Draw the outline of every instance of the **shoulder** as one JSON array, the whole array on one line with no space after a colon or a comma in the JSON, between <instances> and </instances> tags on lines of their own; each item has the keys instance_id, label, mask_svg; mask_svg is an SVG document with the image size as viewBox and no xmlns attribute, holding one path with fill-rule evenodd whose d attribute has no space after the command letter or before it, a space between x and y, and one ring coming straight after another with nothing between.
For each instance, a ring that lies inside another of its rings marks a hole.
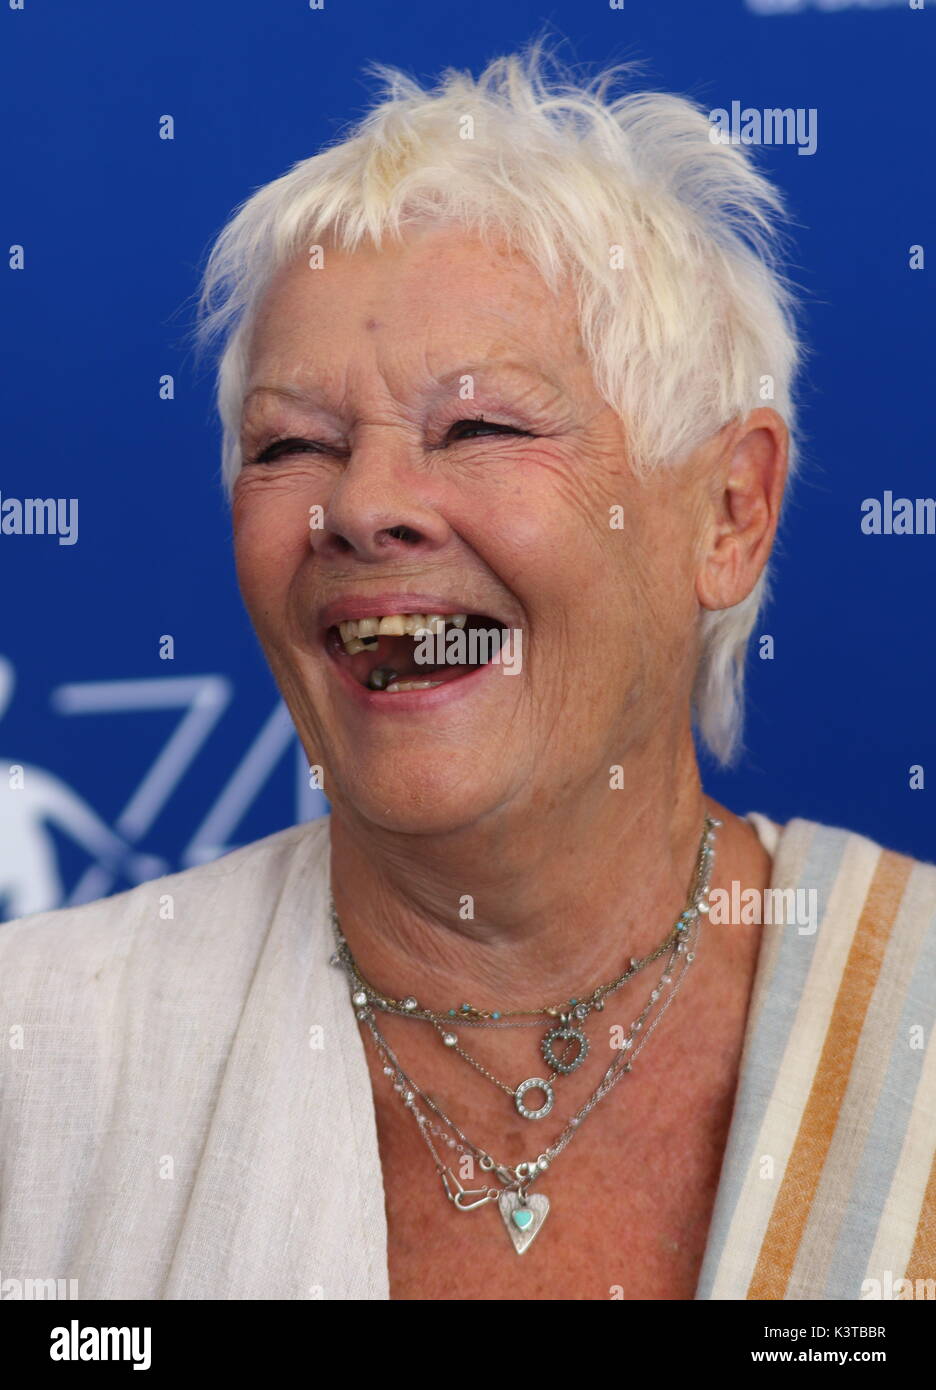
<instances>
[{"instance_id":1,"label":"shoulder","mask_svg":"<svg viewBox=\"0 0 936 1390\"><path fill-rule=\"evenodd\" d=\"M827 898L836 895L844 907L847 888L852 890L847 900L851 907L879 917L898 913L902 907L917 912L936 911L936 864L901 852L860 833L798 817L783 825L758 812L746 815L773 860L772 886L811 886L822 889Z\"/></svg>"},{"instance_id":2,"label":"shoulder","mask_svg":"<svg viewBox=\"0 0 936 1390\"><path fill-rule=\"evenodd\" d=\"M23 918L0 928L0 1187L0 1263L6 1273L39 1269L75 1276L90 1296L110 1297L118 1286L129 1296L161 1297L175 1248L204 1223L202 1181L207 1183L206 1209L228 1215L227 1194L258 1171L288 1107L273 1104L283 1085L283 1057L305 1040L306 1018L320 1019L328 937L328 825L316 821L268 837L212 862L146 883L111 899ZM202 1178L202 1165L224 1179ZM227 1227L217 1240L230 1243ZM195 1284L203 1267L196 1258Z\"/></svg>"},{"instance_id":3,"label":"shoulder","mask_svg":"<svg viewBox=\"0 0 936 1390\"><path fill-rule=\"evenodd\" d=\"M154 965L164 958L190 971L220 953L233 956L255 954L287 884L299 873L311 877L327 872L328 818L283 830L211 862L145 882L111 898L24 917L0 926L0 992L5 1002L40 987L47 993L55 981L100 980L131 964Z\"/></svg>"},{"instance_id":4,"label":"shoulder","mask_svg":"<svg viewBox=\"0 0 936 1390\"><path fill-rule=\"evenodd\" d=\"M774 901L768 905L766 956L771 968L762 971L762 981L801 1004L806 997L831 1001L830 1021L866 1028L884 1004L889 1026L898 1027L898 1013L907 1010L928 1017L936 995L932 967L936 954L936 865L889 848L861 833L796 817L782 827L755 813L749 816L773 860L771 885Z\"/></svg>"},{"instance_id":5,"label":"shoulder","mask_svg":"<svg viewBox=\"0 0 936 1390\"><path fill-rule=\"evenodd\" d=\"M723 1210L730 1210L731 1262L715 1272L716 1297L853 1299L867 1296L862 1281L887 1269L895 1279L914 1266L927 1226L927 1202L936 1142L936 1044L931 1040L936 992L936 867L847 829L798 818L783 825L749 815L773 860L770 903L766 911L743 1060L733 1155L744 1166L754 1153L771 1155L779 1180L765 1183L761 1172L739 1201L726 1193ZM740 1239L741 1226L764 1235Z\"/></svg>"}]
</instances>

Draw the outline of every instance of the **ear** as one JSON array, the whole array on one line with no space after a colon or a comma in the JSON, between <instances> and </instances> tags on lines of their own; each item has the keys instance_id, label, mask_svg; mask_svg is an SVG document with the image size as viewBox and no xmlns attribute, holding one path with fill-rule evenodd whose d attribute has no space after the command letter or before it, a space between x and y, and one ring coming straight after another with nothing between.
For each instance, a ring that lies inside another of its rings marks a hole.
<instances>
[{"instance_id":1,"label":"ear","mask_svg":"<svg viewBox=\"0 0 936 1390\"><path fill-rule=\"evenodd\" d=\"M708 516L696 585L698 601L708 610L726 609L740 603L753 589L767 561L775 536L788 469L789 435L783 418L772 408L758 408L735 427L721 433L722 444L711 462Z\"/></svg>"}]
</instances>

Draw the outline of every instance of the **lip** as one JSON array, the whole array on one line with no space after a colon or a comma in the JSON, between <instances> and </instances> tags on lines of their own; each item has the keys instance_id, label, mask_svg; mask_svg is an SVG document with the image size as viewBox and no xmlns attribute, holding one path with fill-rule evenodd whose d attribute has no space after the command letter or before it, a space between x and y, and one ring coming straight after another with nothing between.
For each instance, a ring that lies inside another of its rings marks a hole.
<instances>
[{"instance_id":1,"label":"lip","mask_svg":"<svg viewBox=\"0 0 936 1390\"><path fill-rule=\"evenodd\" d=\"M329 628L345 621L407 613L444 616L457 613L474 613L489 617L504 626L510 625L497 614L482 607L473 606L462 599L455 601L435 595L395 592L363 596L350 595L331 601L320 610L319 619L323 639Z\"/></svg>"}]
</instances>

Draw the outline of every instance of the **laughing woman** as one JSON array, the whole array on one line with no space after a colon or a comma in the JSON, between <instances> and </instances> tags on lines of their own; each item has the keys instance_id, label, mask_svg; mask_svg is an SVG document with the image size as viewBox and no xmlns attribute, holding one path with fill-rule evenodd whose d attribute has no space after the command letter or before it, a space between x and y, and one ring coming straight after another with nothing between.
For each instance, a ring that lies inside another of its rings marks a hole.
<instances>
[{"instance_id":1,"label":"laughing woman","mask_svg":"<svg viewBox=\"0 0 936 1390\"><path fill-rule=\"evenodd\" d=\"M252 195L221 234L206 269L201 340L221 349L218 392L241 592L313 768L320 769L332 815L105 902L19 921L0 932L4 1032L0 1257L3 1275L71 1278L87 1298L569 1299L859 1298L866 1280L935 1275L933 1043L914 1049L908 1030L930 1020L936 871L841 829L732 814L702 790L695 738L726 763L739 744L744 653L758 616L789 470L796 345L791 303L775 257L779 199L742 148L713 143L705 115L682 98L561 84L535 50L491 65L478 81L451 71L429 92L389 69L380 101L352 135ZM791 910L814 892L815 918Z\"/></svg>"}]
</instances>

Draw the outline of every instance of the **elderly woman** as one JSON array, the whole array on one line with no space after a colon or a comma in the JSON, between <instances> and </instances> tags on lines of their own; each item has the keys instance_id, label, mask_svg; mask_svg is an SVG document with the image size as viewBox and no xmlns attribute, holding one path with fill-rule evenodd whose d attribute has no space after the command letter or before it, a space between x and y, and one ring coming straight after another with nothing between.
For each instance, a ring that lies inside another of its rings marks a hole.
<instances>
[{"instance_id":1,"label":"elderly woman","mask_svg":"<svg viewBox=\"0 0 936 1390\"><path fill-rule=\"evenodd\" d=\"M0 932L5 1034L0 1265L4 1276L71 1278L80 1298L777 1299L891 1297L936 1273L932 1005L936 870L840 829L731 814L702 789L693 733L724 763L738 746L744 654L760 608L788 471L795 332L775 253L779 199L742 148L713 141L705 114L683 99L555 80L535 49L471 77L451 71L429 92L390 69L378 104L350 136L252 195L221 234L206 269L202 341L221 344L219 400L241 592L332 815L102 903L22 920Z\"/></svg>"}]
</instances>

